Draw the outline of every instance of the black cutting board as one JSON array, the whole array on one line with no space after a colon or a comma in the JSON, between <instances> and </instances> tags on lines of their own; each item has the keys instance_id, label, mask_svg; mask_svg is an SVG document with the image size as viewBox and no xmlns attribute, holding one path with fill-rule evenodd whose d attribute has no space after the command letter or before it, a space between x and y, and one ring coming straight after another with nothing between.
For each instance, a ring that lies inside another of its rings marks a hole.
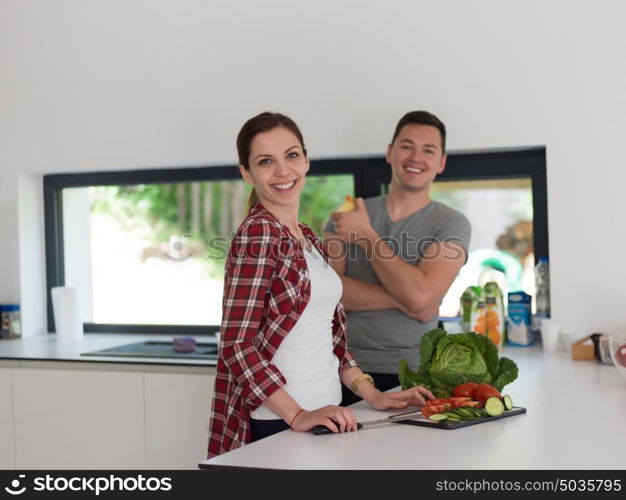
<instances>
[{"instance_id":1,"label":"black cutting board","mask_svg":"<svg viewBox=\"0 0 626 500\"><path fill-rule=\"evenodd\" d=\"M450 430L484 423L521 414L526 413L526 408L518 407L514 407L510 410L506 411L502 414L498 416L486 417L451 423L452 422L442 421L436 422L428 419L428 417L422 416L415 419L408 420L396 421L393 423L428 427L432 428Z\"/></svg>"}]
</instances>

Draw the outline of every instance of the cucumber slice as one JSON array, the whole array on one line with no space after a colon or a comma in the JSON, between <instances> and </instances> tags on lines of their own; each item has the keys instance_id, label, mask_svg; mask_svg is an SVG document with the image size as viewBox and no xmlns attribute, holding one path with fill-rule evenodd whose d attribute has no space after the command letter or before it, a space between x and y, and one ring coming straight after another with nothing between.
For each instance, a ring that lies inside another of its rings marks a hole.
<instances>
[{"instance_id":1,"label":"cucumber slice","mask_svg":"<svg viewBox=\"0 0 626 500\"><path fill-rule=\"evenodd\" d=\"M428 416L429 420L437 422L440 421L448 419L448 416L442 413L437 413L439 414L435 414Z\"/></svg>"},{"instance_id":2,"label":"cucumber slice","mask_svg":"<svg viewBox=\"0 0 626 500\"><path fill-rule=\"evenodd\" d=\"M481 409L472 407L468 407L468 408L471 412L475 418L479 418L484 416L484 415Z\"/></svg>"},{"instance_id":3,"label":"cucumber slice","mask_svg":"<svg viewBox=\"0 0 626 500\"><path fill-rule=\"evenodd\" d=\"M464 419L464 417L456 412L457 411L450 410L445 412L445 414L448 418L448 421L460 421Z\"/></svg>"},{"instance_id":4,"label":"cucumber slice","mask_svg":"<svg viewBox=\"0 0 626 500\"><path fill-rule=\"evenodd\" d=\"M503 413L505 408L503 402L499 398L495 397L491 397L486 400L485 406L485 410L489 416L498 416Z\"/></svg>"},{"instance_id":5,"label":"cucumber slice","mask_svg":"<svg viewBox=\"0 0 626 500\"><path fill-rule=\"evenodd\" d=\"M466 418L468 419L472 419L475 418L475 415L469 408L465 407L461 407L457 409L458 412Z\"/></svg>"},{"instance_id":6,"label":"cucumber slice","mask_svg":"<svg viewBox=\"0 0 626 500\"><path fill-rule=\"evenodd\" d=\"M505 408L507 411L512 409L513 407L512 401L510 397L511 396L505 395L502 398L502 403L503 403Z\"/></svg>"},{"instance_id":7,"label":"cucumber slice","mask_svg":"<svg viewBox=\"0 0 626 500\"><path fill-rule=\"evenodd\" d=\"M467 419L467 415L459 409L455 409L453 410L449 410L447 413L452 415L462 420L466 420Z\"/></svg>"}]
</instances>

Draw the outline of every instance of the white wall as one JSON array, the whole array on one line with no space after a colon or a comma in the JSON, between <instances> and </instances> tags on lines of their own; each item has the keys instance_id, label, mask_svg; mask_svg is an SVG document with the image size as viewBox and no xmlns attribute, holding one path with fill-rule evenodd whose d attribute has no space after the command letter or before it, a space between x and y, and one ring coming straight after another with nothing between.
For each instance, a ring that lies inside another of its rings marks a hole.
<instances>
[{"instance_id":1,"label":"white wall","mask_svg":"<svg viewBox=\"0 0 626 500\"><path fill-rule=\"evenodd\" d=\"M12 193L16 201L12 208L17 209L18 229L12 233L11 240L19 241L19 269L19 281L20 300L12 300L21 304L21 319L23 336L41 335L47 333L45 255L42 251L45 244L43 220L44 216L43 183L43 175L24 172L17 172L17 190ZM11 297L15 296L16 290L10 290L6 287ZM5 177L0 169L0 178Z\"/></svg>"},{"instance_id":2,"label":"white wall","mask_svg":"<svg viewBox=\"0 0 626 500\"><path fill-rule=\"evenodd\" d=\"M320 0L313 2L200 0L0 1L0 229L4 238L0 250L0 300L17 300L20 294L17 235L16 174L230 163L235 159L234 138L244 120L263 109L278 110L291 114L302 126L312 157L382 153L397 119L409 109L431 109L448 125L450 149L547 145L548 185L553 314L569 331L626 330L622 299L626 278L622 255L626 240L621 197L626 178L621 137L626 129L626 35L623 30L626 6L621 0L578 1L424 0Z\"/></svg>"}]
</instances>

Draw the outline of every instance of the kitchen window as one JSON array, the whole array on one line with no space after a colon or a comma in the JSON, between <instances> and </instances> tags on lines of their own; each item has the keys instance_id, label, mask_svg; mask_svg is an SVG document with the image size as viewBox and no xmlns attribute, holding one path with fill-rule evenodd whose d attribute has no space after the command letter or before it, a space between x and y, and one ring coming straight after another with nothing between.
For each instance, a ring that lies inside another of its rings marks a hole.
<instances>
[{"instance_id":1,"label":"kitchen window","mask_svg":"<svg viewBox=\"0 0 626 500\"><path fill-rule=\"evenodd\" d=\"M439 317L457 316L460 302L460 295L468 285L483 285L489 281L496 281L505 292L505 301L507 292L524 291L535 298L535 266L540 257L549 257L547 192L545 148L530 148L519 150L505 150L481 153L469 152L451 155L445 172L438 177L432 191L432 197L441 201L464 213L472 222L472 236L467 263L462 269L444 298Z\"/></svg>"},{"instance_id":2,"label":"kitchen window","mask_svg":"<svg viewBox=\"0 0 626 500\"><path fill-rule=\"evenodd\" d=\"M540 256L548 257L547 202L545 148L530 148L521 150L505 150L490 152L464 152L450 153L445 171L436 178L431 190L432 198L460 211L468 217L472 226L472 234L467 261L445 296L439 310L440 318L456 318L459 314L461 293L470 285L483 285L489 281L496 281L504 292L505 300L507 292L523 291L535 298L535 265ZM390 179L383 179L383 192L387 191Z\"/></svg>"},{"instance_id":3,"label":"kitchen window","mask_svg":"<svg viewBox=\"0 0 626 500\"><path fill-rule=\"evenodd\" d=\"M54 286L73 286L80 290L85 332L168 333L205 334L217 330L221 320L223 280L225 260L231 239L245 215L245 207L250 189L234 166L221 167L48 175L44 177L49 331L54 331L49 291ZM343 202L345 195L369 196L363 179L371 160L319 160L313 162L301 200L301 220L310 225L321 237L323 224L330 213Z\"/></svg>"},{"instance_id":4,"label":"kitchen window","mask_svg":"<svg viewBox=\"0 0 626 500\"><path fill-rule=\"evenodd\" d=\"M242 219L249 190L234 166L48 175L44 177L49 332L54 330L49 290L55 285L77 286L81 293L86 332L165 333L205 334L217 330L220 324L224 261L232 236ZM547 256L547 211L545 177L545 149L535 148L515 151L449 153L448 166L433 186L432 197L465 212L472 222L473 232L470 259L453 285L442 306L441 316L454 316L461 291L476 278L470 270L475 268L473 254L486 247L498 252L495 238L520 221L526 221L526 242L533 253L526 257L527 283L533 283L532 265L535 256ZM367 197L385 192L390 178L389 167L382 156L381 157L312 160L301 204L301 219L319 234L329 213L342 203L345 194Z\"/></svg>"},{"instance_id":5,"label":"kitchen window","mask_svg":"<svg viewBox=\"0 0 626 500\"><path fill-rule=\"evenodd\" d=\"M533 241L533 208L532 181L528 178L515 178L511 179L492 179L441 181L435 183L431 192L432 198L458 210L468 217L472 225L472 236L468 252L468 259L445 296L440 308L440 317L455 317L459 315L461 293L470 285L484 285L490 281L496 281L505 294L514 291L523 291L534 297L535 293L534 273L535 257Z\"/></svg>"}]
</instances>

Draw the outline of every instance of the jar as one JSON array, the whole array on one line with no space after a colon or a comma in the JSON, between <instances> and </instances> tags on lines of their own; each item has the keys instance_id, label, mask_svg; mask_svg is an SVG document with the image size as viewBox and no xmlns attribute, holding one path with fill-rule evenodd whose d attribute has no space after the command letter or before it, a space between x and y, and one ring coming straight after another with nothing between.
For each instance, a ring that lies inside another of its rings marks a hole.
<instances>
[{"instance_id":1,"label":"jar","mask_svg":"<svg viewBox=\"0 0 626 500\"><path fill-rule=\"evenodd\" d=\"M15 304L4 304L0 305L1 325L0 334L0 338L7 339L15 338L21 336L20 311L20 306Z\"/></svg>"}]
</instances>

